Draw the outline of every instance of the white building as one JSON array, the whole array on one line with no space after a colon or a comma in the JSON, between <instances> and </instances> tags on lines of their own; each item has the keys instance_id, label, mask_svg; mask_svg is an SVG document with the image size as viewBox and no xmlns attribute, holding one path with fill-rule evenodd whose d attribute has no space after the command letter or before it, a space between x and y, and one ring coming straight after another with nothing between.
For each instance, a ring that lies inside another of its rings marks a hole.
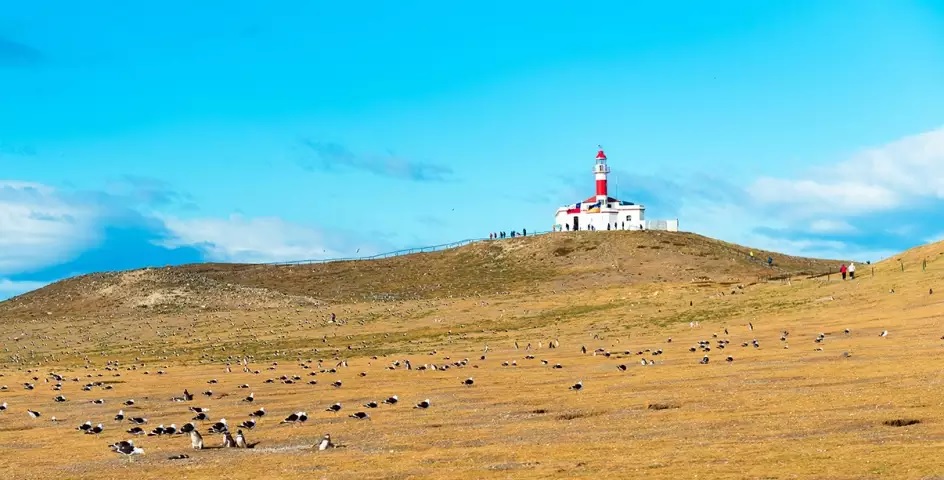
<instances>
[{"instance_id":1,"label":"white building","mask_svg":"<svg viewBox=\"0 0 944 480\"><path fill-rule=\"evenodd\" d=\"M617 199L608 195L607 184L607 175L611 172L606 162L607 158L601 146L596 156L594 168L596 187L596 194L578 203L559 208L555 216L555 229L562 231L573 230L639 230L644 229L678 231L678 220L645 220L645 206Z\"/></svg>"}]
</instances>

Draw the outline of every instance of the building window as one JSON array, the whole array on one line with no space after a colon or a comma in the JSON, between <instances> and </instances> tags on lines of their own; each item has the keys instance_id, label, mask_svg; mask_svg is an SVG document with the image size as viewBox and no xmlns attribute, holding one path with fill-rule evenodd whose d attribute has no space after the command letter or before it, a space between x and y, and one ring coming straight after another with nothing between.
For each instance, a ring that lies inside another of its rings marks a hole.
<instances>
[{"instance_id":1,"label":"building window","mask_svg":"<svg viewBox=\"0 0 944 480\"><path fill-rule=\"evenodd\" d=\"M627 215L626 217L626 221L632 221L632 215Z\"/></svg>"}]
</instances>

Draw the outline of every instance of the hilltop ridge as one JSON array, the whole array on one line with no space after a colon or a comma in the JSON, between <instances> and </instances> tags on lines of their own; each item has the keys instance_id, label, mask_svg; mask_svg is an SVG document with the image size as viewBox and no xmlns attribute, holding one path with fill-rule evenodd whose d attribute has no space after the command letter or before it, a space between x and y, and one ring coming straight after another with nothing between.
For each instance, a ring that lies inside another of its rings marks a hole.
<instances>
[{"instance_id":1,"label":"hilltop ridge","mask_svg":"<svg viewBox=\"0 0 944 480\"><path fill-rule=\"evenodd\" d=\"M877 269L899 268L899 262L903 262L909 264L921 264L923 261L932 262L944 257L944 240L941 240L916 246L888 257L874 264Z\"/></svg>"},{"instance_id":2,"label":"hilltop ridge","mask_svg":"<svg viewBox=\"0 0 944 480\"><path fill-rule=\"evenodd\" d=\"M768 277L823 274L840 261L797 257L755 248L753 260L747 253L752 249L691 233L653 231L637 232L607 232L565 232L480 242L448 250L381 259L344 261L299 265L270 265L210 263L91 274L70 278L0 303L0 316L65 314L74 315L117 313L124 311L149 312L211 311L309 306L331 303L457 298L546 289L564 291L594 287L659 282L751 283ZM774 258L774 268L769 268L764 262L768 255Z\"/></svg>"}]
</instances>

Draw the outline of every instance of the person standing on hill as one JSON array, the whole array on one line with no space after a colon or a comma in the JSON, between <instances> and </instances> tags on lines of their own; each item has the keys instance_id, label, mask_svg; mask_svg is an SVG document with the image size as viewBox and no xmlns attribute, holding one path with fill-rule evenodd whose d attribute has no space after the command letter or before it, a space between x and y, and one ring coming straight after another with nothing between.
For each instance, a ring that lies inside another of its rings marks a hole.
<instances>
[{"instance_id":1,"label":"person standing on hill","mask_svg":"<svg viewBox=\"0 0 944 480\"><path fill-rule=\"evenodd\" d=\"M854 263L851 262L848 269L849 275L850 275L850 279L854 279L855 277L855 267Z\"/></svg>"},{"instance_id":2,"label":"person standing on hill","mask_svg":"<svg viewBox=\"0 0 944 480\"><path fill-rule=\"evenodd\" d=\"M847 268L845 264L842 264L840 268L840 273L843 280L846 280L847 270Z\"/></svg>"}]
</instances>

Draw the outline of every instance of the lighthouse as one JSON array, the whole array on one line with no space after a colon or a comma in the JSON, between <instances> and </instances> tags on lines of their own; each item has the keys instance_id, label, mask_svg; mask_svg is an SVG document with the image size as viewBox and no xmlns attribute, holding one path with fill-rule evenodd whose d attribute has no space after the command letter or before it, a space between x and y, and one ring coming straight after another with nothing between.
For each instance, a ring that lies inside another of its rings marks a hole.
<instances>
[{"instance_id":1,"label":"lighthouse","mask_svg":"<svg viewBox=\"0 0 944 480\"><path fill-rule=\"evenodd\" d=\"M645 205L621 200L609 195L607 182L610 169L602 146L598 146L593 168L595 184L595 195L577 203L559 208L555 215L555 230L643 230L647 229L658 230L678 231L678 220L645 220Z\"/></svg>"},{"instance_id":2,"label":"lighthouse","mask_svg":"<svg viewBox=\"0 0 944 480\"><path fill-rule=\"evenodd\" d=\"M595 161L594 169L596 188L596 200L598 201L605 202L608 197L607 186L607 175L611 172L606 162L607 158L601 146L599 148Z\"/></svg>"}]
</instances>

